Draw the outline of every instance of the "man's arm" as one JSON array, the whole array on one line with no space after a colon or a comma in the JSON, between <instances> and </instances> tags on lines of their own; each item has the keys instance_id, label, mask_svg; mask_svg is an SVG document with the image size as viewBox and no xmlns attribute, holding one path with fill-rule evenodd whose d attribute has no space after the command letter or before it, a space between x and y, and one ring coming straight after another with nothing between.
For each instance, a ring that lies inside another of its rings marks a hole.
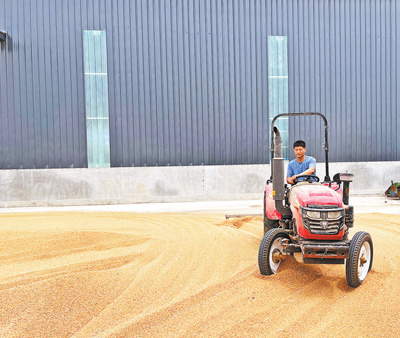
<instances>
[{"instance_id":1,"label":"man's arm","mask_svg":"<svg viewBox=\"0 0 400 338\"><path fill-rule=\"evenodd\" d=\"M310 167L310 168L301 173L297 175L294 176L308 175L312 175L315 171L315 167Z\"/></svg>"},{"instance_id":2,"label":"man's arm","mask_svg":"<svg viewBox=\"0 0 400 338\"><path fill-rule=\"evenodd\" d=\"M299 174L290 176L291 177L287 177L287 183L292 184L294 184L294 182L297 178L298 176L305 175L312 175L315 171L315 167L310 167L310 168L303 172Z\"/></svg>"},{"instance_id":3,"label":"man's arm","mask_svg":"<svg viewBox=\"0 0 400 338\"><path fill-rule=\"evenodd\" d=\"M294 179L295 175L293 175L293 170L291 166L291 162L290 161L288 166L287 173L287 183L292 184L294 184L293 177Z\"/></svg>"},{"instance_id":4,"label":"man's arm","mask_svg":"<svg viewBox=\"0 0 400 338\"><path fill-rule=\"evenodd\" d=\"M301 173L296 175L296 176L305 175L310 175L314 174L316 170L315 171L316 166L316 162L315 158L306 156L306 158L308 162L308 169Z\"/></svg>"},{"instance_id":5,"label":"man's arm","mask_svg":"<svg viewBox=\"0 0 400 338\"><path fill-rule=\"evenodd\" d=\"M309 168L306 170L298 174L294 174L294 172L289 163L287 175L287 183L292 184L294 184L294 182L297 178L298 176L305 175L310 175L314 174L316 165L316 162L314 158L311 158L311 160L309 164Z\"/></svg>"}]
</instances>

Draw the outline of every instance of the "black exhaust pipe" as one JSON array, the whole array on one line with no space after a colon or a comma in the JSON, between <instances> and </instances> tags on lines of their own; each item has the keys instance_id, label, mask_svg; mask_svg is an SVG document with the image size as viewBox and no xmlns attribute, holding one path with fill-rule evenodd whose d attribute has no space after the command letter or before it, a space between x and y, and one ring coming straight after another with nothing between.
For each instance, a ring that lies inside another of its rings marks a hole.
<instances>
[{"instance_id":1,"label":"black exhaust pipe","mask_svg":"<svg viewBox=\"0 0 400 338\"><path fill-rule=\"evenodd\" d=\"M273 187L273 198L275 201L275 206L278 211L283 215L292 215L290 208L288 206L284 206L283 202L285 199L285 182L284 159L282 153L282 138L279 129L274 125L275 138L274 147L274 153L275 157L272 159Z\"/></svg>"}]
</instances>

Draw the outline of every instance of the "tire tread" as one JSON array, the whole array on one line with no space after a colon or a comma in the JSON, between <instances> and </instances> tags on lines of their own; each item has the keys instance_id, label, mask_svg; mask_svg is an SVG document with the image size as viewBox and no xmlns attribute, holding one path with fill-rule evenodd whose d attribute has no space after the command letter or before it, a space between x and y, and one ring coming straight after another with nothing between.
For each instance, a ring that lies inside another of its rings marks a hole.
<instances>
[{"instance_id":1,"label":"tire tread","mask_svg":"<svg viewBox=\"0 0 400 338\"><path fill-rule=\"evenodd\" d=\"M263 275L269 275L273 274L273 272L270 268L269 263L269 249L271 245L275 240L278 237L288 237L284 231L282 229L278 228L273 228L275 229L270 229L264 236L261 242L259 249L258 260L260 272ZM281 234L284 236L279 236Z\"/></svg>"},{"instance_id":2,"label":"tire tread","mask_svg":"<svg viewBox=\"0 0 400 338\"><path fill-rule=\"evenodd\" d=\"M358 231L353 237L351 241L349 252L349 256L346 262L346 276L347 282L349 286L355 288L361 285L363 281L360 281L358 277L358 268L357 270L359 252L363 243L367 241L369 242L371 251L371 256L369 270L370 271L372 267L373 257L373 250L372 239L369 233L362 231Z\"/></svg>"}]
</instances>

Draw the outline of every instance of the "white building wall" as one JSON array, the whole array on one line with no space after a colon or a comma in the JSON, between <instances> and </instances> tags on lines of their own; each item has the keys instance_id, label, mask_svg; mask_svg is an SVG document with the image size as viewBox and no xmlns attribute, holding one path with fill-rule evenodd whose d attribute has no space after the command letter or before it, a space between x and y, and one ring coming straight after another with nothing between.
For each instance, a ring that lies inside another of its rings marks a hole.
<instances>
[{"instance_id":1,"label":"white building wall","mask_svg":"<svg viewBox=\"0 0 400 338\"><path fill-rule=\"evenodd\" d=\"M270 165L237 165L235 166L207 166L173 167L123 168L99 169L58 169L36 170L6 170L0 171L0 207L27 206L104 204L193 201L208 200L228 200L261 199L265 183L270 175ZM392 181L400 181L400 162L365 162L361 163L331 163L330 168L331 177L338 172L352 172L355 176L354 181L350 187L351 194L383 194ZM325 175L325 167L323 163L317 163L317 174L322 180Z\"/></svg>"}]
</instances>

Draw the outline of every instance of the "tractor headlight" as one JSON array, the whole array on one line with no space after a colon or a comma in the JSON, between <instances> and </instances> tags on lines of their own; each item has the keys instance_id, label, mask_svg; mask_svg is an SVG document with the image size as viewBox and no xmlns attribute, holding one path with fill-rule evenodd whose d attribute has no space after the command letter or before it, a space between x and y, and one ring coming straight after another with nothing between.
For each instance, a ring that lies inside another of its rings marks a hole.
<instances>
[{"instance_id":1,"label":"tractor headlight","mask_svg":"<svg viewBox=\"0 0 400 338\"><path fill-rule=\"evenodd\" d=\"M341 217L342 215L342 211L331 211L327 213L328 219L337 219Z\"/></svg>"},{"instance_id":2,"label":"tractor headlight","mask_svg":"<svg viewBox=\"0 0 400 338\"><path fill-rule=\"evenodd\" d=\"M307 210L307 216L313 219L320 219L321 217L321 213L318 211L311 211Z\"/></svg>"}]
</instances>

